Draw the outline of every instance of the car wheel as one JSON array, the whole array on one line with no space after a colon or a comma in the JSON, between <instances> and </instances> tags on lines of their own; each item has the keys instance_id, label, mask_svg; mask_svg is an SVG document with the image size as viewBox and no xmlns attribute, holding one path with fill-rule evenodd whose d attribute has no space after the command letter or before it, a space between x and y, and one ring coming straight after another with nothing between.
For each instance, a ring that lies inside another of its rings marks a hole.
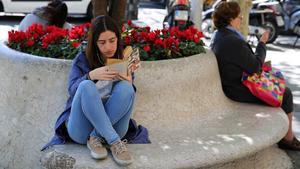
<instances>
[{"instance_id":1,"label":"car wheel","mask_svg":"<svg viewBox=\"0 0 300 169\"><path fill-rule=\"evenodd\" d=\"M212 19L205 19L202 21L202 25L201 26L203 34L205 38L209 39L211 38L214 31L214 29Z\"/></svg>"},{"instance_id":2,"label":"car wheel","mask_svg":"<svg viewBox=\"0 0 300 169\"><path fill-rule=\"evenodd\" d=\"M270 39L266 42L268 43L272 43L277 39L278 35L278 30L276 24L272 21L266 21L264 25L264 28L270 31L269 38Z\"/></svg>"}]
</instances>

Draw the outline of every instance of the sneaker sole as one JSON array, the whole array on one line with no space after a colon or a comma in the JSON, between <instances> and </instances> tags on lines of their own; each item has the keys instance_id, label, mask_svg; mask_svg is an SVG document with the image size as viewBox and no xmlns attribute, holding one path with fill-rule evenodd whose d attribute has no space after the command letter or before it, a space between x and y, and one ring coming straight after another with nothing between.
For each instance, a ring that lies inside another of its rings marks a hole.
<instances>
[{"instance_id":1,"label":"sneaker sole","mask_svg":"<svg viewBox=\"0 0 300 169\"><path fill-rule=\"evenodd\" d=\"M126 161L120 160L115 157L113 153L112 154L113 158L117 164L122 165L120 166L125 166L130 165L133 161L134 160Z\"/></svg>"},{"instance_id":2,"label":"sneaker sole","mask_svg":"<svg viewBox=\"0 0 300 169\"><path fill-rule=\"evenodd\" d=\"M106 153L102 154L99 154L92 151L88 143L87 146L91 153L90 153L92 157L92 158L97 159L101 160L99 159L105 159L108 155L107 150Z\"/></svg>"}]
</instances>

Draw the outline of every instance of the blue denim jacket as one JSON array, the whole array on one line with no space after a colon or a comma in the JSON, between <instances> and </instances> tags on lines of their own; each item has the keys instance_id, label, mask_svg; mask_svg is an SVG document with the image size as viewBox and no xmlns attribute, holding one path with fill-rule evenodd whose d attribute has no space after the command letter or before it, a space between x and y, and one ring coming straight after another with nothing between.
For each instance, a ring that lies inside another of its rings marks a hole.
<instances>
[{"instance_id":1,"label":"blue denim jacket","mask_svg":"<svg viewBox=\"0 0 300 169\"><path fill-rule=\"evenodd\" d=\"M86 58L85 53L79 53L73 61L71 70L69 76L68 87L68 91L70 96L66 104L66 108L65 109L58 118L55 124L55 134L49 143L46 144L42 149L42 151L48 148L53 145L62 144L66 143L68 141L72 141L69 137L65 126L65 122L68 118L70 114L71 106L74 96L79 85L83 80L87 80L87 74L90 70L88 62ZM127 133L123 138L127 139L128 143L134 143L139 144L150 143L148 132L148 130L144 127L140 125L137 125L135 121L132 119L130 119L129 126Z\"/></svg>"}]
</instances>

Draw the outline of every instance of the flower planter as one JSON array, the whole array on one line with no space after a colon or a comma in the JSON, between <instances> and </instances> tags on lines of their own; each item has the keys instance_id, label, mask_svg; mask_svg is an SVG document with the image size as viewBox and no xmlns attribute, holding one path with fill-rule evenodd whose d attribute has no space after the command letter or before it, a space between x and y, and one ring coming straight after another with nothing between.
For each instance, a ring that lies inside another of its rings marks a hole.
<instances>
[{"instance_id":1,"label":"flower planter","mask_svg":"<svg viewBox=\"0 0 300 169\"><path fill-rule=\"evenodd\" d=\"M241 168L275 168L279 166L289 168L291 164L285 153L278 149L269 147L278 141L285 133L288 127L286 115L279 109L261 106L237 103L229 100L223 95L216 60L213 54L207 49L207 53L184 58L151 62L142 62L142 67L136 74L137 97L134 112L134 119L148 128L152 144L144 145L129 145L135 161L130 167L135 168L198 168L211 166L221 168L234 168L234 166L244 166ZM67 76L71 65L71 61L39 57L18 52L8 48L5 44L1 43L0 48L0 126L0 168L40 168L39 160L41 156L40 148L49 140L53 133L54 122L63 109L67 98ZM81 168L88 164L92 168L98 168L100 163L89 158L89 154L84 146L74 146L70 149L59 145L57 149L77 158L75 167ZM109 158L100 164L105 168L118 168L112 160ZM50 166L51 159L47 159Z\"/></svg>"}]
</instances>

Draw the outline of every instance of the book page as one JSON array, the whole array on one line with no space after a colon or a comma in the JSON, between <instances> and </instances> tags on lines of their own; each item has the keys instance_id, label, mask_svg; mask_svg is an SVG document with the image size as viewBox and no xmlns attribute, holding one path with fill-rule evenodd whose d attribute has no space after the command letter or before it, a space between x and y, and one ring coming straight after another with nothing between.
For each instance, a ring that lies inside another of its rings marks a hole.
<instances>
[{"instance_id":1,"label":"book page","mask_svg":"<svg viewBox=\"0 0 300 169\"><path fill-rule=\"evenodd\" d=\"M127 73L127 70L130 65L134 64L136 65L135 70L139 68L140 68L140 64L139 49L137 48L132 49L131 47L126 47L125 51L124 52L124 59L120 59L110 58L107 59L107 65L108 65L110 70L112 70L116 71L120 73Z\"/></svg>"},{"instance_id":2,"label":"book page","mask_svg":"<svg viewBox=\"0 0 300 169\"><path fill-rule=\"evenodd\" d=\"M107 64L110 70L116 71L120 73L127 73L128 62L126 60L116 59L108 59L107 62Z\"/></svg>"},{"instance_id":3,"label":"book page","mask_svg":"<svg viewBox=\"0 0 300 169\"><path fill-rule=\"evenodd\" d=\"M128 66L132 65L130 64L135 64L136 68L136 69L140 68L141 64L140 63L139 50L138 48L134 48L130 55L129 54L128 62Z\"/></svg>"}]
</instances>

